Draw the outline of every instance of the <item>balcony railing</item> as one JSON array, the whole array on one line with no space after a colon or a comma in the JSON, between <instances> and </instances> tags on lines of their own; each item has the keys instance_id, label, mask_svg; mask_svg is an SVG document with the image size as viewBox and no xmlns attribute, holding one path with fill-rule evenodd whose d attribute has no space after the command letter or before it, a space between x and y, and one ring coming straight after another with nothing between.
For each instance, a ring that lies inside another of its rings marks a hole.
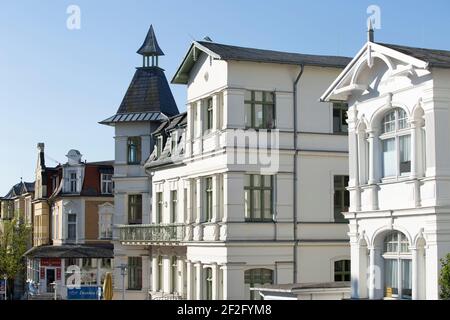
<instances>
[{"instance_id":1,"label":"balcony railing","mask_svg":"<svg viewBox=\"0 0 450 320\"><path fill-rule=\"evenodd\" d=\"M121 242L128 243L146 243L169 242L179 242L184 240L185 234L185 230L184 225L180 224L144 224L142 225L118 225L117 227L119 231L119 238Z\"/></svg>"}]
</instances>

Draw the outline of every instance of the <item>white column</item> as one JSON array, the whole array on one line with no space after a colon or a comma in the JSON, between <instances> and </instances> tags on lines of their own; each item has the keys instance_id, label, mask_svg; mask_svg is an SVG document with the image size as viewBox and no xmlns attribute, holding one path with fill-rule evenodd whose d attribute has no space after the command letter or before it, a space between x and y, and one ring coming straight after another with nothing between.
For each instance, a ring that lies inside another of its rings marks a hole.
<instances>
[{"instance_id":1,"label":"white column","mask_svg":"<svg viewBox=\"0 0 450 320\"><path fill-rule=\"evenodd\" d=\"M196 116L197 114L196 120L196 124L195 122L196 128L196 134L195 138L198 138L202 136L203 130L203 115L202 104L202 100L198 100L196 104Z\"/></svg>"},{"instance_id":2,"label":"white column","mask_svg":"<svg viewBox=\"0 0 450 320\"><path fill-rule=\"evenodd\" d=\"M367 132L369 136L368 138L369 146L369 175L368 184L375 184L379 182L377 178L378 157L379 155L377 152L377 144L375 140L377 139L377 135L375 131L373 130L368 130Z\"/></svg>"},{"instance_id":3,"label":"white column","mask_svg":"<svg viewBox=\"0 0 450 320\"><path fill-rule=\"evenodd\" d=\"M192 154L192 142L193 138L194 126L193 110L192 106L189 102L186 106L187 110L187 118L186 139L186 154L189 158Z\"/></svg>"},{"instance_id":4,"label":"white column","mask_svg":"<svg viewBox=\"0 0 450 320\"><path fill-rule=\"evenodd\" d=\"M183 297L185 295L184 288L185 271L184 268L185 264L184 260L180 257L178 257L177 262L178 266L177 267L177 271L179 275L178 278L178 282L177 284L178 290L177 290L181 297L182 296Z\"/></svg>"},{"instance_id":5,"label":"white column","mask_svg":"<svg viewBox=\"0 0 450 320\"><path fill-rule=\"evenodd\" d=\"M188 224L192 223L193 222L193 218L192 211L193 211L192 204L192 194L193 190L192 185L192 179L186 179L185 184L185 185L187 189L187 198L183 200L186 201L186 207L187 211L185 214L185 223Z\"/></svg>"},{"instance_id":6,"label":"white column","mask_svg":"<svg viewBox=\"0 0 450 320\"><path fill-rule=\"evenodd\" d=\"M213 196L213 205L212 222L217 222L220 218L220 174L216 174L212 176Z\"/></svg>"},{"instance_id":7,"label":"white column","mask_svg":"<svg viewBox=\"0 0 450 320\"><path fill-rule=\"evenodd\" d=\"M152 255L152 283L151 290L155 292L159 290L159 281L158 283L159 275L158 261L158 257L155 253L155 255Z\"/></svg>"},{"instance_id":8,"label":"white column","mask_svg":"<svg viewBox=\"0 0 450 320\"><path fill-rule=\"evenodd\" d=\"M220 280L219 273L219 269L217 264L215 263L211 265L212 273L212 300L218 300L219 298Z\"/></svg>"},{"instance_id":9,"label":"white column","mask_svg":"<svg viewBox=\"0 0 450 320\"><path fill-rule=\"evenodd\" d=\"M193 265L191 261L187 260L186 263L186 277L187 281L186 296L187 300L192 300L194 299L193 292L194 283L193 274Z\"/></svg>"},{"instance_id":10,"label":"white column","mask_svg":"<svg viewBox=\"0 0 450 320\"><path fill-rule=\"evenodd\" d=\"M370 270L369 277L369 299L375 299L376 293L375 283L376 281L376 274L375 255L376 253L374 248L370 248L369 265Z\"/></svg>"},{"instance_id":11,"label":"white column","mask_svg":"<svg viewBox=\"0 0 450 320\"><path fill-rule=\"evenodd\" d=\"M196 186L196 208L195 221L197 224L202 222L203 221L203 217L202 208L203 207L202 203L203 197L202 198L203 192L203 187L202 189L203 183L202 178L196 178L196 182L195 180Z\"/></svg>"},{"instance_id":12,"label":"white column","mask_svg":"<svg viewBox=\"0 0 450 320\"><path fill-rule=\"evenodd\" d=\"M419 298L419 277L418 266L419 260L418 249L415 247L411 247L412 257L412 299L414 300L418 300Z\"/></svg>"},{"instance_id":13,"label":"white column","mask_svg":"<svg viewBox=\"0 0 450 320\"><path fill-rule=\"evenodd\" d=\"M203 296L203 267L201 263L200 262L196 262L195 265L196 271L195 269L196 275L196 281L195 285L196 289L196 294L195 299L198 300L202 300Z\"/></svg>"},{"instance_id":14,"label":"white column","mask_svg":"<svg viewBox=\"0 0 450 320\"><path fill-rule=\"evenodd\" d=\"M212 96L213 112L213 120L212 131L216 131L218 129L219 119L219 101L217 93Z\"/></svg>"},{"instance_id":15,"label":"white column","mask_svg":"<svg viewBox=\"0 0 450 320\"><path fill-rule=\"evenodd\" d=\"M420 138L420 127L418 127L417 122L418 121L413 120L411 122L410 120L411 132L411 139L410 143L411 153L411 176L410 174L411 179L416 179L418 176L418 159L417 148Z\"/></svg>"}]
</instances>

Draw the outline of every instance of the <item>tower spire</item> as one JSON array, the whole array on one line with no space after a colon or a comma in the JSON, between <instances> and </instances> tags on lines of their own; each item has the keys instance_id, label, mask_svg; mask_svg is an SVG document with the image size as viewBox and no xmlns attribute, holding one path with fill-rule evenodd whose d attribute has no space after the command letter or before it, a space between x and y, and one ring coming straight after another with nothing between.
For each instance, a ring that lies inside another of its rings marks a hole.
<instances>
[{"instance_id":1,"label":"tower spire","mask_svg":"<svg viewBox=\"0 0 450 320\"><path fill-rule=\"evenodd\" d=\"M372 20L371 18L368 19L367 34L367 41L370 42L374 42L374 31L373 27Z\"/></svg>"},{"instance_id":2,"label":"tower spire","mask_svg":"<svg viewBox=\"0 0 450 320\"><path fill-rule=\"evenodd\" d=\"M163 51L161 49L158 44L154 31L153 27L151 24L149 30L142 46L138 49L137 53L143 56L143 67L158 66L158 57L164 55ZM150 56L151 58L151 66L150 63Z\"/></svg>"}]
</instances>

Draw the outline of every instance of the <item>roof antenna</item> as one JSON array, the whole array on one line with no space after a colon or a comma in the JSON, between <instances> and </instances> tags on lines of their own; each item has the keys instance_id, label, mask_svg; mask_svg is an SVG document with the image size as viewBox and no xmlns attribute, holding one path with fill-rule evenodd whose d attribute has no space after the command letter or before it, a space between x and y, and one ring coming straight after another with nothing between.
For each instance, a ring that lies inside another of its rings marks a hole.
<instances>
[{"instance_id":1,"label":"roof antenna","mask_svg":"<svg viewBox=\"0 0 450 320\"><path fill-rule=\"evenodd\" d=\"M368 20L368 24L367 29L368 27L367 36L367 41L370 42L374 42L374 31L373 27L372 20L370 17Z\"/></svg>"},{"instance_id":2,"label":"roof antenna","mask_svg":"<svg viewBox=\"0 0 450 320\"><path fill-rule=\"evenodd\" d=\"M206 36L202 39L209 42L213 42L213 40L208 36Z\"/></svg>"}]
</instances>

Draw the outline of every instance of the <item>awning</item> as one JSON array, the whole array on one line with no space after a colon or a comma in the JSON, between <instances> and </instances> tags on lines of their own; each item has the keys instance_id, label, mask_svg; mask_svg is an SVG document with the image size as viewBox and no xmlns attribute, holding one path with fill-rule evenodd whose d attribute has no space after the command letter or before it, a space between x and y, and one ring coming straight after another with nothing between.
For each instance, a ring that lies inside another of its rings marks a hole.
<instances>
[{"instance_id":1,"label":"awning","mask_svg":"<svg viewBox=\"0 0 450 320\"><path fill-rule=\"evenodd\" d=\"M31 259L40 258L113 258L113 244L103 244L101 245L64 245L56 246L49 245L34 247L27 251L24 256Z\"/></svg>"}]
</instances>

